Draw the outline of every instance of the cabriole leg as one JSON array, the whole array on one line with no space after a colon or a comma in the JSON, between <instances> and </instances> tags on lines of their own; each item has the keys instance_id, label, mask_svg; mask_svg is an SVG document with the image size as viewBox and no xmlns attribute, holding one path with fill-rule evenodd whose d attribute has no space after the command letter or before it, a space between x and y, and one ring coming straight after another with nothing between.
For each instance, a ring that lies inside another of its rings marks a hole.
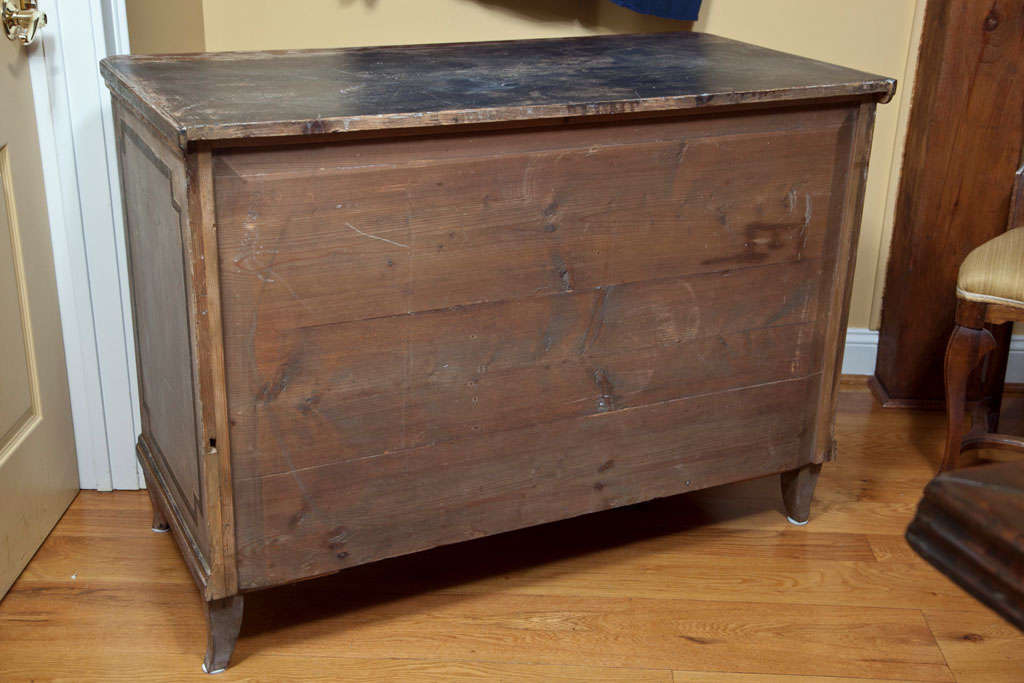
<instances>
[{"instance_id":1,"label":"cabriole leg","mask_svg":"<svg viewBox=\"0 0 1024 683\"><path fill-rule=\"evenodd\" d=\"M782 494L788 521L793 524L802 526L807 523L812 499L821 468L821 464L812 463L796 469L784 472L780 475Z\"/></svg>"},{"instance_id":2,"label":"cabriole leg","mask_svg":"<svg viewBox=\"0 0 1024 683\"><path fill-rule=\"evenodd\" d=\"M225 670L235 647L240 630L243 612L243 598L240 594L230 597L207 602L207 607L209 626L208 647L203 665L203 669L206 673L215 674Z\"/></svg>"},{"instance_id":3,"label":"cabriole leg","mask_svg":"<svg viewBox=\"0 0 1024 683\"><path fill-rule=\"evenodd\" d=\"M947 433L943 459L939 469L940 472L955 468L961 451L961 444L965 429L965 408L969 378L983 357L996 348L995 339L989 330L982 328L978 329L957 325L951 334L947 347L944 364L947 425ZM984 432L986 425L974 424L975 431Z\"/></svg>"}]
</instances>

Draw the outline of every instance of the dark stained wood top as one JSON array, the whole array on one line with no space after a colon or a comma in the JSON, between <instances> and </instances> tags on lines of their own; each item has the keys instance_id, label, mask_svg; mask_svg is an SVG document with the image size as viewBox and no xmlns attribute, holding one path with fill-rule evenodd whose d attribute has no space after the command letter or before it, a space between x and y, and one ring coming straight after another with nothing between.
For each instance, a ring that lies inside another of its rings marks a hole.
<instances>
[{"instance_id":1,"label":"dark stained wood top","mask_svg":"<svg viewBox=\"0 0 1024 683\"><path fill-rule=\"evenodd\" d=\"M894 80L702 33L677 33L409 46L165 56L115 56L103 60L100 67L110 88L184 148L190 141L293 135L312 135L350 131L678 110L748 103L839 97L874 97L884 102L893 96Z\"/></svg>"}]
</instances>

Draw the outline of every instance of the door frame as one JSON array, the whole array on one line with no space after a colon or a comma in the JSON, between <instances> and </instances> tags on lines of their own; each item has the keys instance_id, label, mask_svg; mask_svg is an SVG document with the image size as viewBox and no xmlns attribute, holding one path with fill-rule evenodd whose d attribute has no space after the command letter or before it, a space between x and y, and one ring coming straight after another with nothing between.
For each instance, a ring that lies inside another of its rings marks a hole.
<instances>
[{"instance_id":1,"label":"door frame","mask_svg":"<svg viewBox=\"0 0 1024 683\"><path fill-rule=\"evenodd\" d=\"M124 0L41 0L49 21L36 43L27 48L40 145L67 367L81 488L103 490L144 488L144 482L135 459L135 444L140 422L137 395L135 356L120 187L110 98L98 69L98 61L106 55L130 52Z\"/></svg>"}]
</instances>

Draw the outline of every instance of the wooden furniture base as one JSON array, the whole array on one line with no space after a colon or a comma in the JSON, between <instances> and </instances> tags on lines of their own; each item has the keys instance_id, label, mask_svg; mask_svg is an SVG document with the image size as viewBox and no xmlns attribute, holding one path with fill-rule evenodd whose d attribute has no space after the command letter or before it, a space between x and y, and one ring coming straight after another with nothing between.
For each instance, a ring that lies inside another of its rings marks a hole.
<instances>
[{"instance_id":1,"label":"wooden furniture base","mask_svg":"<svg viewBox=\"0 0 1024 683\"><path fill-rule=\"evenodd\" d=\"M994 372L1001 378L1006 372L1000 355L992 355L999 347L996 338L987 326L1004 325L1024 318L1022 310L997 304L984 303L960 299L957 306L956 319L957 323L949 339L945 359L945 376L947 435L940 472L958 468L961 453L984 448L1002 448L1024 453L1024 437L998 433L1002 392L989 396L979 396L982 386L992 384L987 378ZM967 430L968 407L971 415L971 429ZM985 365L984 360L995 357L997 362Z\"/></svg>"},{"instance_id":2,"label":"wooden furniture base","mask_svg":"<svg viewBox=\"0 0 1024 683\"><path fill-rule=\"evenodd\" d=\"M143 429L136 449L155 504L154 527L169 526L210 609L209 671L226 667L241 622L241 594L443 545L755 477L781 474L788 516L806 523L818 471L834 452L833 418L875 104L892 96L893 81L701 34L682 34L256 54L110 58L101 64L114 100L130 259Z\"/></svg>"},{"instance_id":3,"label":"wooden furniture base","mask_svg":"<svg viewBox=\"0 0 1024 683\"><path fill-rule=\"evenodd\" d=\"M226 598L211 600L206 603L209 626L207 651L203 663L203 671L212 674L220 673L226 669L238 638L242 621L244 601L243 596L235 595Z\"/></svg>"},{"instance_id":4,"label":"wooden furniture base","mask_svg":"<svg viewBox=\"0 0 1024 683\"><path fill-rule=\"evenodd\" d=\"M871 375L868 379L868 386L879 405L883 408L918 410L944 410L945 405L944 401L936 399L906 398L897 398L892 396L876 375Z\"/></svg>"},{"instance_id":5,"label":"wooden furniture base","mask_svg":"<svg viewBox=\"0 0 1024 683\"><path fill-rule=\"evenodd\" d=\"M821 464L811 463L800 468L782 473L780 478L783 500L788 520L792 523L798 525L805 525L809 519L811 502L821 468Z\"/></svg>"},{"instance_id":6,"label":"wooden furniture base","mask_svg":"<svg viewBox=\"0 0 1024 683\"><path fill-rule=\"evenodd\" d=\"M941 473L927 486L916 515L907 531L907 541L920 555L974 596L1019 628L1024 630L1024 463L987 465Z\"/></svg>"}]
</instances>

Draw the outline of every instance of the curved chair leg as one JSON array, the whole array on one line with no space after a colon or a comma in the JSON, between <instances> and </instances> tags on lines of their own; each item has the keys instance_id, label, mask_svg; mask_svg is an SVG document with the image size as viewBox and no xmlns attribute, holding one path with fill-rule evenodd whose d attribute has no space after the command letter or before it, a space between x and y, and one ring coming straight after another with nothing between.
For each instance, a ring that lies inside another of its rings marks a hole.
<instances>
[{"instance_id":1,"label":"curved chair leg","mask_svg":"<svg viewBox=\"0 0 1024 683\"><path fill-rule=\"evenodd\" d=\"M220 673L226 669L236 644L242 621L244 602L241 594L207 602L207 608L209 627L208 646L203 665L203 671L212 674Z\"/></svg>"},{"instance_id":2,"label":"curved chair leg","mask_svg":"<svg viewBox=\"0 0 1024 683\"><path fill-rule=\"evenodd\" d=\"M996 341L990 331L984 328L979 329L957 325L952 332L947 347L944 364L947 423L947 431L944 455L939 471L945 471L956 466L965 429L965 406L967 394L968 382L972 373L986 355L996 348Z\"/></svg>"},{"instance_id":3,"label":"curved chair leg","mask_svg":"<svg viewBox=\"0 0 1024 683\"><path fill-rule=\"evenodd\" d=\"M809 519L809 513L814 491L821 469L821 464L812 463L796 469L784 472L780 475L780 480L784 505L788 521L793 524L801 526L806 524Z\"/></svg>"}]
</instances>

